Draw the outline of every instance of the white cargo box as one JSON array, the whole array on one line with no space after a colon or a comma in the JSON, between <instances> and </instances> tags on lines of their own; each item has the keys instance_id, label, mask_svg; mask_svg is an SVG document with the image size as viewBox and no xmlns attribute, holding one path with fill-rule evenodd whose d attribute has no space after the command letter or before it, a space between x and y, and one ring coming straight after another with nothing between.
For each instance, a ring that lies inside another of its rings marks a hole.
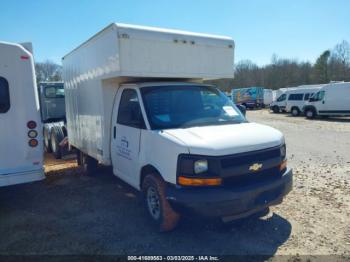
<instances>
[{"instance_id":1,"label":"white cargo box","mask_svg":"<svg viewBox=\"0 0 350 262\"><path fill-rule=\"evenodd\" d=\"M229 37L200 34L174 30L119 24L112 24L63 57L63 77L65 82L66 110L69 140L71 144L105 164L109 164L110 158L110 124L114 98L117 89L121 83L136 81L182 79L194 79L198 80L224 78L232 78L234 61L234 41Z\"/></svg>"}]
</instances>

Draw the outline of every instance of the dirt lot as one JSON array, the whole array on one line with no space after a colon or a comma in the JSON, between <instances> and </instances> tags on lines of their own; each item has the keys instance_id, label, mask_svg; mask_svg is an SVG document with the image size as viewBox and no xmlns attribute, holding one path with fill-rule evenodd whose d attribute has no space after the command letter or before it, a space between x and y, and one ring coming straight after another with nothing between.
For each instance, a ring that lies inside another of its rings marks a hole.
<instances>
[{"instance_id":1,"label":"dirt lot","mask_svg":"<svg viewBox=\"0 0 350 262\"><path fill-rule=\"evenodd\" d=\"M286 137L290 166L294 168L295 184L293 192L289 194L282 205L273 208L269 215L261 219L253 219L239 225L223 226L212 221L183 219L176 231L164 234L157 233L145 218L143 210L135 192L112 175L110 170L101 168L96 177L85 177L73 161L56 161L48 158L46 167L47 179L43 182L39 182L0 189L0 254L165 254L240 254L263 254L269 257L277 254L302 255L324 255L329 254L350 255L350 119L333 119L309 121L302 118L293 118L281 114L276 115L263 110L246 112L250 121L268 124L281 130Z\"/></svg>"}]
</instances>

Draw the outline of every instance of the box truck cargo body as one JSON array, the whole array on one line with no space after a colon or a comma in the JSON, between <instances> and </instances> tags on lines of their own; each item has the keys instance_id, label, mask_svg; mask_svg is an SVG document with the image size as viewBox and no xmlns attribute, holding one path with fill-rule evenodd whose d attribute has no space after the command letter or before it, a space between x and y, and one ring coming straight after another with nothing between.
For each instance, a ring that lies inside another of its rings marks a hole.
<instances>
[{"instance_id":1,"label":"box truck cargo body","mask_svg":"<svg viewBox=\"0 0 350 262\"><path fill-rule=\"evenodd\" d=\"M262 106L263 106L264 93L264 89L261 87L250 87L246 88L236 88L231 90L232 98L233 102L236 104L245 106L247 108L258 108Z\"/></svg>"},{"instance_id":2,"label":"box truck cargo body","mask_svg":"<svg viewBox=\"0 0 350 262\"><path fill-rule=\"evenodd\" d=\"M44 179L43 168L42 135L38 96L36 87L34 63L32 54L30 53L31 47L30 43L25 45L29 50L18 44L4 42L0 42L0 147L0 186L5 186L34 181Z\"/></svg>"},{"instance_id":3,"label":"box truck cargo body","mask_svg":"<svg viewBox=\"0 0 350 262\"><path fill-rule=\"evenodd\" d=\"M232 219L248 215L280 202L292 188L292 172L286 165L286 154L283 134L273 128L248 122L229 98L215 87L201 83L204 79L233 78L233 55L234 43L232 38L179 31L119 24L112 24L74 50L63 58L63 73L65 85L67 128L70 145L77 149L79 162L89 174L94 172L97 162L107 165L112 165L114 174L141 192L150 218L156 223L160 230L173 229L183 211Z\"/></svg>"}]
</instances>

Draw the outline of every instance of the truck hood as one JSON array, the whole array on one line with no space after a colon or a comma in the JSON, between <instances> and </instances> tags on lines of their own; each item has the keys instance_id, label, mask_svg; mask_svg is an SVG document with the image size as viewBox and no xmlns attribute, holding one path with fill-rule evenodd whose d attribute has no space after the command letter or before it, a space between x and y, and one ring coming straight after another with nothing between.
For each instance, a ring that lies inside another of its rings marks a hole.
<instances>
[{"instance_id":1,"label":"truck hood","mask_svg":"<svg viewBox=\"0 0 350 262\"><path fill-rule=\"evenodd\" d=\"M284 142L284 138L281 132L268 126L254 123L243 123L239 124L213 126L195 127L183 129L170 129L163 131L168 135L173 137L180 141L187 146L190 153L194 154L216 156L223 155L227 155L264 149L280 145Z\"/></svg>"}]
</instances>

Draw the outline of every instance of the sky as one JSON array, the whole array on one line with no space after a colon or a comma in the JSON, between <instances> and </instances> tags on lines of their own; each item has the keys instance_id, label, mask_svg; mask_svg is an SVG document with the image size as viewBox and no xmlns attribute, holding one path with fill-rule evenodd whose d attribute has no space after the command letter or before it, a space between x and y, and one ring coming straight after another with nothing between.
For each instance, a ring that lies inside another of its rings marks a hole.
<instances>
[{"instance_id":1,"label":"sky","mask_svg":"<svg viewBox=\"0 0 350 262\"><path fill-rule=\"evenodd\" d=\"M235 54L235 62L248 59L259 65L269 64L274 53L279 57L313 62L324 50L332 48L344 39L350 42L350 1L346 0L235 0L89 0L9 0L0 0L0 41L13 42L33 42L35 61L43 61L47 59L60 63L63 56L112 22L116 22L176 29L195 32L225 35L232 37L236 43Z\"/></svg>"}]
</instances>

